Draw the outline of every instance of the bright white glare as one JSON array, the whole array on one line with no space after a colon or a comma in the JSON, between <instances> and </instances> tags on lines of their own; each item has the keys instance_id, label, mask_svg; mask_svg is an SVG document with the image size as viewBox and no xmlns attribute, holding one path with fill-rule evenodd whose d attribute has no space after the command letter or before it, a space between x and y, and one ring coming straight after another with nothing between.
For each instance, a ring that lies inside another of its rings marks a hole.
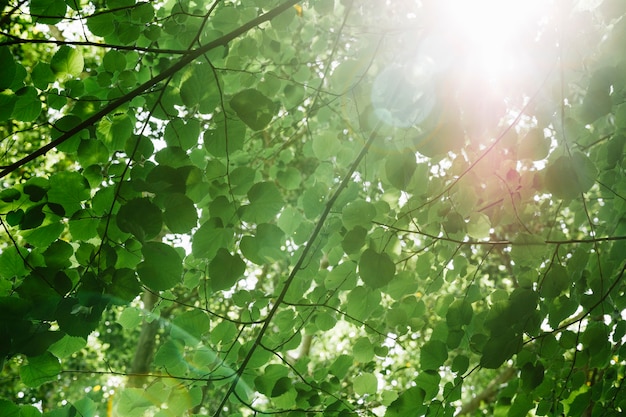
<instances>
[{"instance_id":1,"label":"bright white glare","mask_svg":"<svg viewBox=\"0 0 626 417\"><path fill-rule=\"evenodd\" d=\"M472 70L481 74L483 78L493 82L504 82L511 77L515 77L516 73L524 63L519 61L522 46L521 41L525 45L536 39L519 39L524 37L540 35L527 30L530 24L535 27L538 23L547 18L551 4L551 0L444 0L438 4L445 28L456 48L469 58L468 62L473 66Z\"/></svg>"},{"instance_id":2,"label":"bright white glare","mask_svg":"<svg viewBox=\"0 0 626 417\"><path fill-rule=\"evenodd\" d=\"M463 101L495 106L505 98L517 95L516 88L524 88L525 83L537 77L536 48L550 42L542 31L548 26L553 12L553 0L437 0L424 5L421 11L419 36L414 32L403 32L398 42L406 48L388 67L381 69L372 86L371 99L376 116L385 123L394 126L405 127L418 124L428 117L433 110L440 109L438 99L447 94L455 95ZM446 80L442 86L435 81Z\"/></svg>"}]
</instances>

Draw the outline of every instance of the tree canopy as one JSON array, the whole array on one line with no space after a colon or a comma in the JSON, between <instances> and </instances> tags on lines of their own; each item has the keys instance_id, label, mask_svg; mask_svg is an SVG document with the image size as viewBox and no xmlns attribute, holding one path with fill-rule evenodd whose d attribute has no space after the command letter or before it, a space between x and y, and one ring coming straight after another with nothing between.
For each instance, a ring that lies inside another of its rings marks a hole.
<instances>
[{"instance_id":1,"label":"tree canopy","mask_svg":"<svg viewBox=\"0 0 626 417\"><path fill-rule=\"evenodd\" d=\"M223 0L0 0L0 395L0 416L329 416L619 416L625 411L626 309L626 49L626 3L620 0L487 1Z\"/></svg>"}]
</instances>

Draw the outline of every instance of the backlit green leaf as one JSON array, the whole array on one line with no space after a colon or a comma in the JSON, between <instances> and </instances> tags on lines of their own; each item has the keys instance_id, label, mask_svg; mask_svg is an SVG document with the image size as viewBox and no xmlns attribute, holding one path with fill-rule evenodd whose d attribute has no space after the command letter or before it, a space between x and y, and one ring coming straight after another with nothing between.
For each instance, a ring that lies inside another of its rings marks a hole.
<instances>
[{"instance_id":1,"label":"backlit green leaf","mask_svg":"<svg viewBox=\"0 0 626 417\"><path fill-rule=\"evenodd\" d=\"M109 13L103 13L99 14L95 14L87 18L87 26L94 35L103 37L111 34L115 31L115 26L113 20L113 15Z\"/></svg>"},{"instance_id":2,"label":"backlit green leaf","mask_svg":"<svg viewBox=\"0 0 626 417\"><path fill-rule=\"evenodd\" d=\"M411 387L400 394L398 398L388 407L385 413L385 417L416 417L421 415L426 411L426 407L423 406L425 395L424 391L418 387Z\"/></svg>"},{"instance_id":3,"label":"backlit green leaf","mask_svg":"<svg viewBox=\"0 0 626 417\"><path fill-rule=\"evenodd\" d=\"M400 190L406 190L408 184L409 184L417 166L415 155L410 152L405 152L403 153L393 154L388 157L385 164L385 171L387 179L393 186Z\"/></svg>"},{"instance_id":4,"label":"backlit green leaf","mask_svg":"<svg viewBox=\"0 0 626 417\"><path fill-rule=\"evenodd\" d=\"M556 198L565 199L573 199L588 191L592 187L596 180L597 174L597 170L594 164L589 157L579 152L574 152L571 156L563 155L548 165L545 177L546 186L549 192L553 194Z\"/></svg>"},{"instance_id":5,"label":"backlit green leaf","mask_svg":"<svg viewBox=\"0 0 626 417\"><path fill-rule=\"evenodd\" d=\"M137 269L141 282L150 288L155 291L166 290L171 288L182 281L182 261L178 252L170 246L159 242L146 242L143 246L141 251L144 257L144 261L138 265Z\"/></svg>"},{"instance_id":6,"label":"backlit green leaf","mask_svg":"<svg viewBox=\"0 0 626 417\"><path fill-rule=\"evenodd\" d=\"M120 208L117 214L117 224L120 230L131 233L136 236L139 240L150 239L156 236L161 232L162 226L162 214L159 208L147 198L139 198L128 201Z\"/></svg>"},{"instance_id":7,"label":"backlit green leaf","mask_svg":"<svg viewBox=\"0 0 626 417\"><path fill-rule=\"evenodd\" d=\"M42 104L38 96L37 90L33 87L24 87L15 92L15 101L13 107L12 117L17 120L20 120L26 122L32 122L40 115L42 108Z\"/></svg>"},{"instance_id":8,"label":"backlit green leaf","mask_svg":"<svg viewBox=\"0 0 626 417\"><path fill-rule=\"evenodd\" d=\"M245 264L237 254L231 254L226 250L221 247L209 265L209 273L211 280L211 286L214 291L229 289L242 277L245 271Z\"/></svg>"},{"instance_id":9,"label":"backlit green leaf","mask_svg":"<svg viewBox=\"0 0 626 417\"><path fill-rule=\"evenodd\" d=\"M65 215L69 216L82 208L82 202L90 197L90 188L84 177L78 173L74 172L60 172L50 177L50 189L48 192L48 198L49 202L53 202L61 205L65 210Z\"/></svg>"},{"instance_id":10,"label":"backlit green leaf","mask_svg":"<svg viewBox=\"0 0 626 417\"><path fill-rule=\"evenodd\" d=\"M197 310L190 310L182 313L173 320L172 325L171 333L173 337L186 341L186 345L194 345L198 343L206 331L207 332L210 328L210 321L208 316L203 311Z\"/></svg>"},{"instance_id":11,"label":"backlit green leaf","mask_svg":"<svg viewBox=\"0 0 626 417\"><path fill-rule=\"evenodd\" d=\"M266 127L274 117L278 110L278 104L272 101L259 91L254 89L247 89L239 92L232 97L230 101L230 106L244 123L253 130L260 130Z\"/></svg>"},{"instance_id":12,"label":"backlit green leaf","mask_svg":"<svg viewBox=\"0 0 626 417\"><path fill-rule=\"evenodd\" d=\"M374 394L377 392L378 386L378 381L375 375L368 373L364 373L355 377L353 382L354 390L357 395Z\"/></svg>"},{"instance_id":13,"label":"backlit green leaf","mask_svg":"<svg viewBox=\"0 0 626 417\"><path fill-rule=\"evenodd\" d=\"M266 223L272 220L279 212L283 205L283 201L282 196L278 188L274 183L266 182L254 184L247 194L250 204L244 207L242 216L245 220L257 223Z\"/></svg>"},{"instance_id":14,"label":"backlit green leaf","mask_svg":"<svg viewBox=\"0 0 626 417\"><path fill-rule=\"evenodd\" d=\"M60 76L70 75L71 76L78 76L83 71L84 63L83 56L79 49L63 45L58 50L53 57L50 63L51 69L55 75ZM53 2L57 4L61 2Z\"/></svg>"},{"instance_id":15,"label":"backlit green leaf","mask_svg":"<svg viewBox=\"0 0 626 417\"><path fill-rule=\"evenodd\" d=\"M31 15L37 20L35 21L45 24L55 24L59 22L64 18L66 11L66 6L65 2L57 1L50 2L45 0L31 0L29 1Z\"/></svg>"},{"instance_id":16,"label":"backlit green leaf","mask_svg":"<svg viewBox=\"0 0 626 417\"><path fill-rule=\"evenodd\" d=\"M384 253L379 253L369 247L361 255L359 263L359 275L365 284L373 288L378 288L387 284L392 280L395 274L395 265L388 254Z\"/></svg>"},{"instance_id":17,"label":"backlit green leaf","mask_svg":"<svg viewBox=\"0 0 626 417\"><path fill-rule=\"evenodd\" d=\"M342 221L346 229L350 230L357 226L367 229L371 228L371 222L376 214L376 209L372 204L363 200L357 200L350 203L342 209Z\"/></svg>"},{"instance_id":18,"label":"backlit green leaf","mask_svg":"<svg viewBox=\"0 0 626 417\"><path fill-rule=\"evenodd\" d=\"M511 251L511 259L517 264L524 266L529 266L538 265L541 261L546 251L546 245L543 239L539 236L526 233L521 233L515 237Z\"/></svg>"},{"instance_id":19,"label":"backlit green leaf","mask_svg":"<svg viewBox=\"0 0 626 417\"><path fill-rule=\"evenodd\" d=\"M165 224L172 233L186 233L196 226L198 218L196 208L192 200L184 194L174 193L166 196L164 202L165 210L163 215Z\"/></svg>"},{"instance_id":20,"label":"backlit green leaf","mask_svg":"<svg viewBox=\"0 0 626 417\"><path fill-rule=\"evenodd\" d=\"M20 368L20 376L22 381L26 386L33 387L37 387L47 382L55 381L62 369L58 359L48 352L40 356L29 358L28 363Z\"/></svg>"},{"instance_id":21,"label":"backlit green leaf","mask_svg":"<svg viewBox=\"0 0 626 417\"><path fill-rule=\"evenodd\" d=\"M7 46L0 46L0 62L4 62L0 70L0 91L9 88L13 82L16 72L16 65L15 61L11 52Z\"/></svg>"},{"instance_id":22,"label":"backlit green leaf","mask_svg":"<svg viewBox=\"0 0 626 417\"><path fill-rule=\"evenodd\" d=\"M448 359L448 352L446 344L444 342L437 340L432 340L425 343L420 350L420 365L423 370L437 370Z\"/></svg>"}]
</instances>

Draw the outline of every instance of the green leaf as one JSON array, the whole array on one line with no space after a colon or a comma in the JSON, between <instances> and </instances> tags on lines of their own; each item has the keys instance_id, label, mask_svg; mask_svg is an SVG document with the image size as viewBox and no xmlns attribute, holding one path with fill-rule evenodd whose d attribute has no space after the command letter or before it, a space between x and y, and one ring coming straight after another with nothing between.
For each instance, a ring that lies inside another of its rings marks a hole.
<instances>
[{"instance_id":1,"label":"green leaf","mask_svg":"<svg viewBox=\"0 0 626 417\"><path fill-rule=\"evenodd\" d=\"M211 113L219 103L218 97L220 93L216 85L215 75L211 66L207 63L201 63L193 66L182 83L180 89L180 93L181 99L184 105L192 109L195 106L199 106L202 113Z\"/></svg>"},{"instance_id":2,"label":"green leaf","mask_svg":"<svg viewBox=\"0 0 626 417\"><path fill-rule=\"evenodd\" d=\"M9 88L12 84L16 74L16 69L17 65L10 50L7 46L0 46L0 60L3 64L0 68L0 91Z\"/></svg>"},{"instance_id":3,"label":"green leaf","mask_svg":"<svg viewBox=\"0 0 626 417\"><path fill-rule=\"evenodd\" d=\"M79 210L73 214L69 222L69 229L73 239L76 240L88 240L96 236L98 232L97 228L100 222L100 219L96 217L86 210Z\"/></svg>"},{"instance_id":4,"label":"green leaf","mask_svg":"<svg viewBox=\"0 0 626 417\"><path fill-rule=\"evenodd\" d=\"M535 364L528 362L522 367L521 372L522 387L526 392L530 392L542 383L544 376L545 370L544 366L540 362L535 365Z\"/></svg>"},{"instance_id":5,"label":"green leaf","mask_svg":"<svg viewBox=\"0 0 626 417\"><path fill-rule=\"evenodd\" d=\"M354 378L353 384L354 390L357 395L376 394L378 387L378 379L374 374L370 373L363 373Z\"/></svg>"},{"instance_id":6,"label":"green leaf","mask_svg":"<svg viewBox=\"0 0 626 417\"><path fill-rule=\"evenodd\" d=\"M53 25L61 21L65 16L67 8L65 2L59 1L35 0L30 0L29 6L31 15L36 21L40 23Z\"/></svg>"},{"instance_id":7,"label":"green leaf","mask_svg":"<svg viewBox=\"0 0 626 417\"><path fill-rule=\"evenodd\" d=\"M340 144L336 134L334 134L331 132L324 132L318 136L314 137L312 143L312 149L316 157L321 160L326 160L336 156L336 151Z\"/></svg>"},{"instance_id":8,"label":"green leaf","mask_svg":"<svg viewBox=\"0 0 626 417\"><path fill-rule=\"evenodd\" d=\"M381 300L381 295L379 291L373 291L367 287L357 286L348 293L347 304L347 312L349 316L357 320L361 320L362 321L368 318L376 308L380 306Z\"/></svg>"},{"instance_id":9,"label":"green leaf","mask_svg":"<svg viewBox=\"0 0 626 417\"><path fill-rule=\"evenodd\" d=\"M230 254L225 248L220 248L215 256L209 265L209 275L211 279L211 286L214 291L225 290L231 288L244 274L246 266L243 260L236 254Z\"/></svg>"},{"instance_id":10,"label":"green leaf","mask_svg":"<svg viewBox=\"0 0 626 417\"><path fill-rule=\"evenodd\" d=\"M282 395L288 391L293 387L293 383L289 377L283 377L278 379L274 385L270 394L270 397L274 398Z\"/></svg>"},{"instance_id":11,"label":"green leaf","mask_svg":"<svg viewBox=\"0 0 626 417\"><path fill-rule=\"evenodd\" d=\"M435 397L439 391L439 385L441 381L441 377L437 371L433 370L426 370L419 373L415 381L416 386L423 389L425 394L425 399L431 399Z\"/></svg>"},{"instance_id":12,"label":"green leaf","mask_svg":"<svg viewBox=\"0 0 626 417\"><path fill-rule=\"evenodd\" d=\"M580 152L573 152L571 156L565 155L561 156L547 166L545 174L545 183L548 191L553 194L556 198L567 200L573 199L588 191L595 183L598 172L594 164L590 158Z\"/></svg>"},{"instance_id":13,"label":"green leaf","mask_svg":"<svg viewBox=\"0 0 626 417\"><path fill-rule=\"evenodd\" d=\"M58 376L62 369L59 361L55 356L48 352L40 356L29 358L27 365L23 365L20 369L20 378L25 385L29 387L37 387L47 382L56 381Z\"/></svg>"},{"instance_id":14,"label":"green leaf","mask_svg":"<svg viewBox=\"0 0 626 417\"><path fill-rule=\"evenodd\" d=\"M185 371L187 367L186 362L182 354L182 346L179 341L169 340L161 345L156 353L153 361L155 366L162 367L169 373L178 374Z\"/></svg>"},{"instance_id":15,"label":"green leaf","mask_svg":"<svg viewBox=\"0 0 626 417\"><path fill-rule=\"evenodd\" d=\"M15 93L16 99L13 109L12 116L14 119L26 122L31 122L37 119L41 112L42 108L42 104L37 91L34 87L27 86L20 89Z\"/></svg>"},{"instance_id":16,"label":"green leaf","mask_svg":"<svg viewBox=\"0 0 626 417\"><path fill-rule=\"evenodd\" d=\"M56 76L63 76L67 75L74 76L78 76L83 71L84 63L83 56L79 49L73 48L66 45L62 45L53 57L50 63L50 68ZM61 2L52 2L56 4ZM64 9L65 5L63 5Z\"/></svg>"},{"instance_id":17,"label":"green leaf","mask_svg":"<svg viewBox=\"0 0 626 417\"><path fill-rule=\"evenodd\" d=\"M114 18L112 13L102 13L100 14L95 14L87 18L87 26L92 34L96 36L104 37L112 34L115 30Z\"/></svg>"},{"instance_id":18,"label":"green leaf","mask_svg":"<svg viewBox=\"0 0 626 417\"><path fill-rule=\"evenodd\" d=\"M143 246L141 251L144 257L144 261L138 265L137 269L141 282L154 291L158 291L170 289L181 282L183 269L181 257L177 251L170 246L160 242L146 242Z\"/></svg>"},{"instance_id":19,"label":"green leaf","mask_svg":"<svg viewBox=\"0 0 626 417\"><path fill-rule=\"evenodd\" d=\"M277 172L277 180L279 184L284 188L288 190L297 190L301 184L302 178L301 172L297 169L293 167L289 167L282 171Z\"/></svg>"},{"instance_id":20,"label":"green leaf","mask_svg":"<svg viewBox=\"0 0 626 417\"><path fill-rule=\"evenodd\" d=\"M512 242L513 243L511 251L511 258L517 265L524 266L535 266L541 264L545 255L547 247L544 240L539 236L526 233L519 233Z\"/></svg>"},{"instance_id":21,"label":"green leaf","mask_svg":"<svg viewBox=\"0 0 626 417\"><path fill-rule=\"evenodd\" d=\"M475 239L479 240L488 238L490 235L491 224L488 216L483 213L473 212L469 217L469 221L467 224L467 232L469 236Z\"/></svg>"},{"instance_id":22,"label":"green leaf","mask_svg":"<svg viewBox=\"0 0 626 417\"><path fill-rule=\"evenodd\" d=\"M246 125L238 120L233 120L227 119L227 124L222 120L217 120L215 128L208 129L204 132L203 137L204 146L207 151L214 156L219 157L223 157L242 148L246 134Z\"/></svg>"},{"instance_id":23,"label":"green leaf","mask_svg":"<svg viewBox=\"0 0 626 417\"><path fill-rule=\"evenodd\" d=\"M19 413L19 417L38 417L42 416L41 411L40 413L39 409L34 406L30 405L24 405L20 407Z\"/></svg>"},{"instance_id":24,"label":"green leaf","mask_svg":"<svg viewBox=\"0 0 626 417\"><path fill-rule=\"evenodd\" d=\"M439 340L431 340L425 343L420 350L420 365L423 370L438 370L448 358L448 352L446 344Z\"/></svg>"},{"instance_id":25,"label":"green leaf","mask_svg":"<svg viewBox=\"0 0 626 417\"><path fill-rule=\"evenodd\" d=\"M141 241L151 239L157 236L161 232L163 220L161 210L147 198L137 198L129 201L120 208L117 214L117 225L122 231L131 233Z\"/></svg>"},{"instance_id":26,"label":"green leaf","mask_svg":"<svg viewBox=\"0 0 626 417\"><path fill-rule=\"evenodd\" d=\"M446 320L447 324L450 329L460 329L463 325L467 325L471 322L473 314L473 310L471 304L464 299L457 299L449 306L446 315Z\"/></svg>"},{"instance_id":27,"label":"green leaf","mask_svg":"<svg viewBox=\"0 0 626 417\"><path fill-rule=\"evenodd\" d=\"M350 230L358 226L365 228L367 231L371 226L371 222L376 215L376 209L372 204L363 200L356 200L345 206L342 211L342 221L347 230Z\"/></svg>"},{"instance_id":28,"label":"green leaf","mask_svg":"<svg viewBox=\"0 0 626 417\"><path fill-rule=\"evenodd\" d=\"M417 417L423 415L427 409L423 405L425 394L422 388L416 387L410 387L399 395L399 396L387 409L385 413L385 417Z\"/></svg>"},{"instance_id":29,"label":"green leaf","mask_svg":"<svg viewBox=\"0 0 626 417\"><path fill-rule=\"evenodd\" d=\"M96 130L97 138L101 140L106 145L110 152L117 151L122 151L126 148L126 144L133 132L133 121L126 113L117 113L113 115L99 120ZM174 166L171 162L169 165Z\"/></svg>"},{"instance_id":30,"label":"green leaf","mask_svg":"<svg viewBox=\"0 0 626 417\"><path fill-rule=\"evenodd\" d=\"M453 362L452 360L451 370L456 373L461 375L465 373L467 370L469 366L469 359L468 357L463 355L459 355L459 356L454 357Z\"/></svg>"},{"instance_id":31,"label":"green leaf","mask_svg":"<svg viewBox=\"0 0 626 417\"><path fill-rule=\"evenodd\" d=\"M55 222L50 224L32 229L27 231L22 234L26 241L31 245L35 247L45 247L49 245L58 238L65 229L64 225L59 222Z\"/></svg>"},{"instance_id":32,"label":"green leaf","mask_svg":"<svg viewBox=\"0 0 626 417\"><path fill-rule=\"evenodd\" d=\"M195 119L191 119L186 121L177 117L168 123L165 129L164 138L168 145L179 147L184 150L187 150L198 145L200 134L200 123Z\"/></svg>"},{"instance_id":33,"label":"green leaf","mask_svg":"<svg viewBox=\"0 0 626 417\"><path fill-rule=\"evenodd\" d=\"M118 318L117 322L125 329L133 329L140 325L142 321L141 310L135 307L126 307L122 312Z\"/></svg>"},{"instance_id":34,"label":"green leaf","mask_svg":"<svg viewBox=\"0 0 626 417\"><path fill-rule=\"evenodd\" d=\"M351 254L360 252L361 248L365 245L367 235L367 231L364 227L356 226L347 232L344 237L341 244L343 249L346 254Z\"/></svg>"},{"instance_id":35,"label":"green leaf","mask_svg":"<svg viewBox=\"0 0 626 417\"><path fill-rule=\"evenodd\" d=\"M60 172L52 176L49 181L50 187L48 191L48 201L54 203L60 204L65 210L65 215L70 216L82 208L82 202L86 200L90 197L90 188L85 178L77 172L69 172Z\"/></svg>"},{"instance_id":36,"label":"green leaf","mask_svg":"<svg viewBox=\"0 0 626 417\"><path fill-rule=\"evenodd\" d=\"M8 400L2 399L0 399L0 411L2 416L5 417L20 417L20 409L17 405L12 402Z\"/></svg>"},{"instance_id":37,"label":"green leaf","mask_svg":"<svg viewBox=\"0 0 626 417\"><path fill-rule=\"evenodd\" d=\"M87 342L84 338L66 335L65 334L62 338L50 346L49 351L57 357L61 359L66 358L82 349L86 346Z\"/></svg>"},{"instance_id":38,"label":"green leaf","mask_svg":"<svg viewBox=\"0 0 626 417\"><path fill-rule=\"evenodd\" d=\"M49 64L41 61L36 64L31 73L32 78L34 86L41 90L46 90L50 84L54 82L56 78Z\"/></svg>"},{"instance_id":39,"label":"green leaf","mask_svg":"<svg viewBox=\"0 0 626 417\"><path fill-rule=\"evenodd\" d=\"M245 89L236 94L231 98L230 103L231 108L236 112L239 117L247 126L256 131L264 129L270 122L278 110L278 105L272 101L259 91L254 89Z\"/></svg>"},{"instance_id":40,"label":"green leaf","mask_svg":"<svg viewBox=\"0 0 626 417\"><path fill-rule=\"evenodd\" d=\"M353 357L348 355L344 354L337 356L329 368L329 373L340 379L343 379L353 365L354 361Z\"/></svg>"},{"instance_id":41,"label":"green leaf","mask_svg":"<svg viewBox=\"0 0 626 417\"><path fill-rule=\"evenodd\" d=\"M515 333L509 328L503 328L497 333L492 335L487 341L482 350L482 355L480 361L480 366L490 369L498 369L505 361L509 359L522 348L522 338L520 334Z\"/></svg>"},{"instance_id":42,"label":"green leaf","mask_svg":"<svg viewBox=\"0 0 626 417\"><path fill-rule=\"evenodd\" d=\"M234 240L234 231L228 228L224 228L218 219L212 218L200 226L193 235L192 246L192 252L196 258L203 259L213 259L217 253L218 249L230 247L231 244Z\"/></svg>"},{"instance_id":43,"label":"green leaf","mask_svg":"<svg viewBox=\"0 0 626 417\"><path fill-rule=\"evenodd\" d=\"M126 58L125 54L119 51L115 50L110 50L103 56L102 61L104 67L106 71L113 72L119 72L123 71L126 67Z\"/></svg>"},{"instance_id":44,"label":"green leaf","mask_svg":"<svg viewBox=\"0 0 626 417\"><path fill-rule=\"evenodd\" d=\"M71 264L70 258L74 253L73 247L68 243L62 240L58 240L51 245L44 251L43 255L47 266L54 269L64 269L70 266Z\"/></svg>"},{"instance_id":45,"label":"green leaf","mask_svg":"<svg viewBox=\"0 0 626 417\"><path fill-rule=\"evenodd\" d=\"M154 12L155 14L154 7L149 3L145 2L143 3L139 3L134 7L132 8L131 13L131 21L134 23L145 24L150 22L154 17Z\"/></svg>"},{"instance_id":46,"label":"green leaf","mask_svg":"<svg viewBox=\"0 0 626 417\"><path fill-rule=\"evenodd\" d=\"M361 255L359 263L359 275L365 284L372 288L379 288L389 283L393 278L395 274L395 264L387 253L379 253L369 247Z\"/></svg>"},{"instance_id":47,"label":"green leaf","mask_svg":"<svg viewBox=\"0 0 626 417\"><path fill-rule=\"evenodd\" d=\"M242 218L246 221L257 223L268 223L274 219L284 204L282 196L279 189L274 183L268 182L260 182L251 187L247 194L250 204L243 208Z\"/></svg>"},{"instance_id":48,"label":"green leaf","mask_svg":"<svg viewBox=\"0 0 626 417\"><path fill-rule=\"evenodd\" d=\"M548 156L550 148L550 139L545 137L543 130L538 128L532 128L521 141L518 150L518 156L520 159L527 158L536 161L544 159Z\"/></svg>"},{"instance_id":49,"label":"green leaf","mask_svg":"<svg viewBox=\"0 0 626 417\"><path fill-rule=\"evenodd\" d=\"M28 254L24 248L19 250L14 246L10 246L10 247L3 249L0 255L0 277L7 279L11 279L15 277L21 277L27 274L28 270L26 267L25 260Z\"/></svg>"},{"instance_id":50,"label":"green leaf","mask_svg":"<svg viewBox=\"0 0 626 417\"><path fill-rule=\"evenodd\" d=\"M370 361L374 358L374 347L368 337L360 337L354 341L352 348L354 360L362 363L366 363Z\"/></svg>"},{"instance_id":51,"label":"green leaf","mask_svg":"<svg viewBox=\"0 0 626 417\"><path fill-rule=\"evenodd\" d=\"M183 194L176 193L167 195L164 200L164 204L165 210L163 215L165 224L172 233L186 233L196 226L198 218L196 207L190 198Z\"/></svg>"},{"instance_id":52,"label":"green leaf","mask_svg":"<svg viewBox=\"0 0 626 417\"><path fill-rule=\"evenodd\" d=\"M78 147L77 152L78 159L81 164L86 167L98 164L104 164L108 162L110 157L108 148L100 141L88 139L89 140L81 140Z\"/></svg>"},{"instance_id":53,"label":"green leaf","mask_svg":"<svg viewBox=\"0 0 626 417\"><path fill-rule=\"evenodd\" d=\"M529 413L534 407L533 399L529 396L523 393L518 393L515 397L508 410L507 417L525 417L529 415Z\"/></svg>"},{"instance_id":54,"label":"green leaf","mask_svg":"<svg viewBox=\"0 0 626 417\"><path fill-rule=\"evenodd\" d=\"M126 268L115 269L110 285L106 288L111 297L111 303L119 305L126 305L134 300L141 291L141 286L133 269Z\"/></svg>"},{"instance_id":55,"label":"green leaf","mask_svg":"<svg viewBox=\"0 0 626 417\"><path fill-rule=\"evenodd\" d=\"M541 286L539 290L539 294L544 297L551 298L557 297L571 286L572 281L568 273L566 268L559 264L551 264L550 268L541 283Z\"/></svg>"},{"instance_id":56,"label":"green leaf","mask_svg":"<svg viewBox=\"0 0 626 417\"><path fill-rule=\"evenodd\" d=\"M17 97L12 91L8 90L2 91L0 88L0 121L6 121L12 116L13 112L15 106L17 101Z\"/></svg>"},{"instance_id":57,"label":"green leaf","mask_svg":"<svg viewBox=\"0 0 626 417\"><path fill-rule=\"evenodd\" d=\"M171 331L172 337L185 341L185 345L192 346L198 344L201 340L204 334L210 330L210 320L206 313L200 310L192 310L183 312L173 319Z\"/></svg>"},{"instance_id":58,"label":"green leaf","mask_svg":"<svg viewBox=\"0 0 626 417\"><path fill-rule=\"evenodd\" d=\"M417 167L416 158L414 154L410 152L404 152L402 153L392 154L386 159L385 166L385 171L387 179L396 189L408 191L407 188Z\"/></svg>"}]
</instances>

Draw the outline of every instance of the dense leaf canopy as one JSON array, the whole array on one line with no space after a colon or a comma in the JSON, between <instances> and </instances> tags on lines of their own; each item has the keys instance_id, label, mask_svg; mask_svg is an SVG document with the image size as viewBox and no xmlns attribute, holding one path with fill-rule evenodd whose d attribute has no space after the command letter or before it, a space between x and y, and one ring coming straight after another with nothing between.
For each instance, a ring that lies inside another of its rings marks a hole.
<instances>
[{"instance_id":1,"label":"dense leaf canopy","mask_svg":"<svg viewBox=\"0 0 626 417\"><path fill-rule=\"evenodd\" d=\"M626 2L619 0L578 1L332 0L286 1L0 0L0 387L0 416L21 416L373 416L534 415L619 416L625 408L626 339L626 49Z\"/></svg>"}]
</instances>

